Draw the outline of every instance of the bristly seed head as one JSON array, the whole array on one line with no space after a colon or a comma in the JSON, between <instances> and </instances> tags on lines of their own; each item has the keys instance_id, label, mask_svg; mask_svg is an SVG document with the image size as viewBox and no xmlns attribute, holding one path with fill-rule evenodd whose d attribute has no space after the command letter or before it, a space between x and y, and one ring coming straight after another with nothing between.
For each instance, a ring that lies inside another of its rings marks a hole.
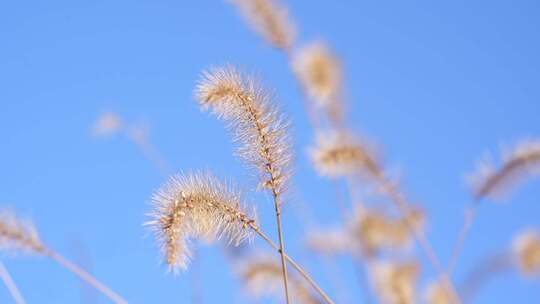
<instances>
[{"instance_id":1,"label":"bristly seed head","mask_svg":"<svg viewBox=\"0 0 540 304\"><path fill-rule=\"evenodd\" d=\"M258 170L260 177L260 187L270 189L278 195L286 190L287 181L290 175L290 165L292 156L288 131L289 123L270 102L270 98L252 77L244 76L231 66L221 67L203 73L202 79L196 88L195 95L203 110L209 110L217 116L229 122L229 126L234 136L234 141L241 144L236 154Z\"/></svg>"},{"instance_id":2,"label":"bristly seed head","mask_svg":"<svg viewBox=\"0 0 540 304\"><path fill-rule=\"evenodd\" d=\"M176 271L186 269L191 255L189 243L193 239L202 239L208 242L224 237L230 243L237 245L251 237L252 233L250 227L254 222L254 212L247 213L242 206L240 193L236 191L226 184L207 173L190 173L192 174L174 176L156 192L152 198L154 207L150 215L150 220L145 224L150 226L161 246L162 251L170 270Z\"/></svg>"},{"instance_id":3,"label":"bristly seed head","mask_svg":"<svg viewBox=\"0 0 540 304\"><path fill-rule=\"evenodd\" d=\"M16 252L20 251L41 254L46 254L46 249L39 238L37 231L31 221L18 219L13 213L4 210L0 215L0 248L4 250L12 250Z\"/></svg>"}]
</instances>

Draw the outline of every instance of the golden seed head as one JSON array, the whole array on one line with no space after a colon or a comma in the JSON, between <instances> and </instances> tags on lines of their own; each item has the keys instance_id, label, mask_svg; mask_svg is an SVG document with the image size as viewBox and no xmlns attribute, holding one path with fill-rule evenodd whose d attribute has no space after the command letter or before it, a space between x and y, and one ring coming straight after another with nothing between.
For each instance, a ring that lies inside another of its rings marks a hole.
<instances>
[{"instance_id":1,"label":"golden seed head","mask_svg":"<svg viewBox=\"0 0 540 304\"><path fill-rule=\"evenodd\" d=\"M316 170L321 176L336 177L345 176L355 174L364 174L372 177L376 176L380 176L382 172L375 158L367 145L355 138L352 134L345 132L334 132L332 133L322 133L317 136L316 145L310 149L311 158Z\"/></svg>"},{"instance_id":2,"label":"golden seed head","mask_svg":"<svg viewBox=\"0 0 540 304\"><path fill-rule=\"evenodd\" d=\"M416 282L418 278L420 271L418 262L414 261L408 262L379 262L375 264L371 272L377 292L383 303L394 304L392 303L404 304L415 303L416 296L415 291Z\"/></svg>"},{"instance_id":3,"label":"golden seed head","mask_svg":"<svg viewBox=\"0 0 540 304\"><path fill-rule=\"evenodd\" d=\"M316 105L329 110L331 115L339 117L342 113L343 109L341 102L342 73L338 59L331 52L325 44L319 43L315 43L301 49L295 54L293 62L294 70L302 84L309 97L315 101Z\"/></svg>"},{"instance_id":4,"label":"golden seed head","mask_svg":"<svg viewBox=\"0 0 540 304\"><path fill-rule=\"evenodd\" d=\"M435 281L430 283L426 289L424 296L426 304L451 304L454 302L455 296L453 297L452 295L444 285L441 281Z\"/></svg>"},{"instance_id":5,"label":"golden seed head","mask_svg":"<svg viewBox=\"0 0 540 304\"><path fill-rule=\"evenodd\" d=\"M367 209L356 213L349 225L350 234L352 239L360 243L360 247L365 255L369 256L373 256L386 249L394 250L399 249L409 249L414 240L414 235L410 228L418 229L422 229L423 215L421 209L413 208L406 217L401 217L397 218L391 217L379 210L373 210Z\"/></svg>"},{"instance_id":6,"label":"golden seed head","mask_svg":"<svg viewBox=\"0 0 540 304\"><path fill-rule=\"evenodd\" d=\"M513 246L514 253L515 259L522 273L527 276L535 275L540 272L540 236L537 231L533 230L529 230L521 233L515 238Z\"/></svg>"},{"instance_id":7,"label":"golden seed head","mask_svg":"<svg viewBox=\"0 0 540 304\"><path fill-rule=\"evenodd\" d=\"M295 30L293 24L289 19L287 10L281 6L274 0L232 0L230 1L238 7L242 14L258 33L274 47L287 50L291 48L295 38Z\"/></svg>"},{"instance_id":8,"label":"golden seed head","mask_svg":"<svg viewBox=\"0 0 540 304\"><path fill-rule=\"evenodd\" d=\"M41 254L45 254L46 250L45 247L39 238L37 231L32 223L28 220L24 220L18 219L13 213L6 211L0 212L0 249L18 252L25 252Z\"/></svg>"},{"instance_id":9,"label":"golden seed head","mask_svg":"<svg viewBox=\"0 0 540 304\"><path fill-rule=\"evenodd\" d=\"M241 206L241 194L208 173L190 173L192 174L174 176L156 192L152 198L154 207L150 215L150 220L145 224L150 226L161 246L162 251L170 270L176 271L186 269L191 255L189 244L191 239L201 239L209 243L223 237L230 243L237 245L251 237L252 233L249 226L254 223L253 212L247 213Z\"/></svg>"},{"instance_id":10,"label":"golden seed head","mask_svg":"<svg viewBox=\"0 0 540 304\"><path fill-rule=\"evenodd\" d=\"M260 187L270 189L279 194L285 191L290 174L290 165L292 157L290 141L288 134L288 122L270 102L270 98L252 77L243 75L232 67L226 66L205 72L195 91L195 96L203 110L209 110L217 116L227 121L235 142L240 144L236 154L249 164L258 170L260 178Z\"/></svg>"},{"instance_id":11,"label":"golden seed head","mask_svg":"<svg viewBox=\"0 0 540 304\"><path fill-rule=\"evenodd\" d=\"M528 140L520 143L507 152L503 153L502 162L499 168L495 168L490 162L486 161L481 162L476 172L470 175L470 180L473 186L473 194L477 199L481 199L485 197L489 197L493 199L497 199L511 191L512 187L521 181L529 177L537 175L540 171L540 140Z\"/></svg>"}]
</instances>

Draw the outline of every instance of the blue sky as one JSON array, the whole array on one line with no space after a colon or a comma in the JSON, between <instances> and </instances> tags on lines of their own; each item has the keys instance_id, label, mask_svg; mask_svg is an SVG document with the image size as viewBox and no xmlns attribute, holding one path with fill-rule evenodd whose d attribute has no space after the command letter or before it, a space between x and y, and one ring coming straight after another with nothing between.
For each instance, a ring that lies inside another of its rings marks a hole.
<instances>
[{"instance_id":1,"label":"blue sky","mask_svg":"<svg viewBox=\"0 0 540 304\"><path fill-rule=\"evenodd\" d=\"M115 111L129 121L142 121L149 126L151 140L174 170L213 169L219 176L235 178L244 188L254 184L243 166L231 156L233 147L221 123L198 110L191 93L202 69L230 62L260 75L273 89L284 111L292 120L297 157L291 208L285 207L284 224L291 254L298 257L327 289L332 289L317 259L305 258L300 241L303 233L293 212L295 204L306 203L312 207L319 222L329 226L340 222L331 184L315 175L306 158L306 147L313 141L299 92L283 55L267 46L244 23L233 8L224 1L83 1L6 1L0 4L0 148L0 203L34 220L44 240L54 249L92 269L93 273L133 303L189 302L189 273L175 277L165 274L151 236L142 228L151 193L165 180L125 136L98 140L90 135L90 125L103 111ZM429 215L428 236L442 259L447 260L464 208L470 197L464 176L487 151L496 152L500 144L511 144L520 138L539 137L540 22L538 1L341 1L293 1L287 4L298 26L300 43L323 39L343 60L352 125L382 148L388 166L401 173L403 184L411 199L423 203ZM514 234L525 227L540 225L540 182L527 183L507 204L485 203L480 212L455 275L459 279L480 257L507 246ZM80 303L79 282L72 275L46 259L32 256L5 257L4 261L29 303ZM246 303L219 248L203 246L200 259L205 303ZM539 302L538 281L527 281L512 274L492 280L478 297L478 303ZM258 207L266 231L273 232L272 205L263 200ZM353 295L358 295L350 266L345 259L338 264ZM0 303L12 301L5 288L0 288ZM426 263L424 280L433 273Z\"/></svg>"}]
</instances>

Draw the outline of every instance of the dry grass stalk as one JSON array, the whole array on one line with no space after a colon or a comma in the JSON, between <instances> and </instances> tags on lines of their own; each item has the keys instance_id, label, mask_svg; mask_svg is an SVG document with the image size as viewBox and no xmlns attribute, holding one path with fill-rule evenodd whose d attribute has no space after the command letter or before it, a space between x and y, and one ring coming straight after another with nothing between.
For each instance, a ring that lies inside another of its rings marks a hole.
<instances>
[{"instance_id":1,"label":"dry grass stalk","mask_svg":"<svg viewBox=\"0 0 540 304\"><path fill-rule=\"evenodd\" d=\"M16 304L24 304L26 303L23 296L22 295L17 286L13 280L9 272L5 266L1 261L0 263L0 277L4 284L7 288Z\"/></svg>"},{"instance_id":2,"label":"dry grass stalk","mask_svg":"<svg viewBox=\"0 0 540 304\"><path fill-rule=\"evenodd\" d=\"M238 265L238 269L242 280L248 293L256 298L267 296L278 296L282 295L281 291L282 277L281 264L271 257L263 255L258 255L247 260ZM294 303L309 304L322 303L313 296L304 284L295 277L291 275L290 280L292 295L292 299Z\"/></svg>"},{"instance_id":3,"label":"dry grass stalk","mask_svg":"<svg viewBox=\"0 0 540 304\"><path fill-rule=\"evenodd\" d=\"M98 117L91 128L92 135L99 137L110 137L116 135L125 135L155 167L161 174L165 175L172 170L153 144L150 141L148 128L144 124L138 123L127 123L117 114L113 112L105 112Z\"/></svg>"},{"instance_id":4,"label":"dry grass stalk","mask_svg":"<svg viewBox=\"0 0 540 304\"><path fill-rule=\"evenodd\" d=\"M379 262L373 265L371 272L377 293L383 303L394 304L410 304L415 303L416 299L415 290L416 281L420 273L419 264L414 261L409 262Z\"/></svg>"},{"instance_id":5,"label":"dry grass stalk","mask_svg":"<svg viewBox=\"0 0 540 304\"><path fill-rule=\"evenodd\" d=\"M258 33L274 47L286 50L288 51L293 44L295 33L294 27L288 17L287 10L279 5L276 0L229 0L239 8L242 14Z\"/></svg>"},{"instance_id":6,"label":"dry grass stalk","mask_svg":"<svg viewBox=\"0 0 540 304\"><path fill-rule=\"evenodd\" d=\"M343 118L343 105L341 101L342 95L342 73L339 61L324 43L313 43L304 47L295 53L292 63L293 69L308 97L314 100L316 105L324 110L331 121L337 122L341 122Z\"/></svg>"},{"instance_id":7,"label":"dry grass stalk","mask_svg":"<svg viewBox=\"0 0 540 304\"><path fill-rule=\"evenodd\" d=\"M341 132L321 133L317 136L316 145L310 149L312 161L318 173L323 176L334 177L338 177L347 176L355 174L366 174L372 176L381 176L382 172L374 154L368 146L361 141L357 139L350 133L339 131Z\"/></svg>"},{"instance_id":8,"label":"dry grass stalk","mask_svg":"<svg viewBox=\"0 0 540 304\"><path fill-rule=\"evenodd\" d=\"M16 252L27 252L47 256L54 260L60 265L68 270L101 292L115 303L124 304L128 302L90 274L44 245L40 240L38 236L37 231L32 223L27 220L20 220L13 214L9 212L4 212L0 214L0 248L7 250L13 250Z\"/></svg>"},{"instance_id":9,"label":"dry grass stalk","mask_svg":"<svg viewBox=\"0 0 540 304\"><path fill-rule=\"evenodd\" d=\"M270 191L273 196L279 241L285 292L288 296L287 272L281 222L281 197L287 186L287 181L290 175L290 164L292 155L288 135L288 123L270 102L269 97L260 87L252 77L244 76L232 67L226 67L212 70L203 74L203 78L196 90L196 98L203 109L211 109L214 114L230 122L230 127L233 131L236 141L240 142L242 146L238 149L238 155L258 170L260 175L260 185Z\"/></svg>"},{"instance_id":10,"label":"dry grass stalk","mask_svg":"<svg viewBox=\"0 0 540 304\"><path fill-rule=\"evenodd\" d=\"M145 224L150 226L160 244L166 262L170 270L176 271L186 269L191 255L189 245L190 239L201 239L210 242L223 236L230 243L237 245L252 236L252 232L249 227L254 222L252 218L255 213L246 211L241 204L241 197L239 192L207 173L193 173L182 176L174 176L153 195L152 200L154 205L153 210L149 215L151 219Z\"/></svg>"},{"instance_id":11,"label":"dry grass stalk","mask_svg":"<svg viewBox=\"0 0 540 304\"><path fill-rule=\"evenodd\" d=\"M532 276L540 273L540 237L539 233L535 230L527 230L517 235L514 241L513 246L514 258L521 272L525 276Z\"/></svg>"},{"instance_id":12,"label":"dry grass stalk","mask_svg":"<svg viewBox=\"0 0 540 304\"><path fill-rule=\"evenodd\" d=\"M520 143L509 152L503 154L501 166L497 169L488 163L484 162L475 174L471 178L473 185L473 193L476 200L479 200L488 197L495 199L508 192L510 188L528 177L539 173L540 165L540 140L525 141Z\"/></svg>"}]
</instances>

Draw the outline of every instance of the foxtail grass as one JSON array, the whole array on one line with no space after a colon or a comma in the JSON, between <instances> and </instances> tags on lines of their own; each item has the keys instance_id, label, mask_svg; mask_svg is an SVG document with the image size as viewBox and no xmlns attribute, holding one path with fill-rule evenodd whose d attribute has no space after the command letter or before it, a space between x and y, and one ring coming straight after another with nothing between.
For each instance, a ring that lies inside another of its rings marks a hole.
<instances>
[{"instance_id":1,"label":"foxtail grass","mask_svg":"<svg viewBox=\"0 0 540 304\"><path fill-rule=\"evenodd\" d=\"M327 303L334 303L311 277L291 258L282 252L279 246L274 243L267 235L262 232L256 222L241 206L246 206L242 203L240 194L208 173L197 172L174 177L155 193L153 199L154 203L153 210L149 213L150 219L146 224L151 227L161 248L165 261L171 271L180 270L187 268L191 253L190 240L199 238L208 241L212 241L223 237L229 244L238 245L250 238L253 233L259 236L282 256L314 289Z\"/></svg>"},{"instance_id":2,"label":"foxtail grass","mask_svg":"<svg viewBox=\"0 0 540 304\"><path fill-rule=\"evenodd\" d=\"M214 69L204 73L202 79L197 87L195 95L203 110L209 110L219 117L229 122L229 127L234 135L234 140L240 144L236 154L259 172L259 184L261 188L268 189L273 197L280 250L284 285L287 303L290 302L288 287L287 269L285 259L285 248L281 220L281 213L282 197L288 185L287 183L290 176L290 164L292 156L288 134L288 122L270 100L270 96L265 92L253 77L242 74L231 66Z\"/></svg>"}]
</instances>

